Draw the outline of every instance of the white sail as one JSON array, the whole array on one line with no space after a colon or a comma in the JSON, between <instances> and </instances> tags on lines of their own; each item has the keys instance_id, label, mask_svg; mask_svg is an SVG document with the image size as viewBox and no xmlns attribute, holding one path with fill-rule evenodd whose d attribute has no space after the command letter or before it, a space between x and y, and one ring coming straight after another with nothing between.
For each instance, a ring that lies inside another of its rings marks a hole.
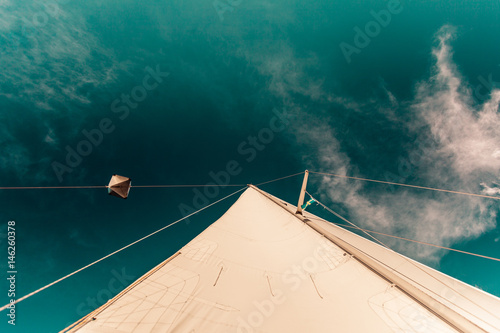
<instances>
[{"instance_id":1,"label":"white sail","mask_svg":"<svg viewBox=\"0 0 500 333\"><path fill-rule=\"evenodd\" d=\"M341 332L500 332L500 299L457 280L305 212L303 216L295 213L296 207L251 186L223 216L174 255L149 272L117 296L70 328L70 332L173 332L188 333Z\"/></svg>"}]
</instances>

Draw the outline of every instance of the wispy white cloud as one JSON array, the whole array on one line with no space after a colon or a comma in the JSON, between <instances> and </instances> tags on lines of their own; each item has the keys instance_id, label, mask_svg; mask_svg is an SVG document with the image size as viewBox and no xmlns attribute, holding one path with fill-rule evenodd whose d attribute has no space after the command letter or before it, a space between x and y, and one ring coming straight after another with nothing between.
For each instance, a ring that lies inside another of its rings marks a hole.
<instances>
[{"instance_id":1,"label":"wispy white cloud","mask_svg":"<svg viewBox=\"0 0 500 333\"><path fill-rule=\"evenodd\" d=\"M92 33L83 17L73 5L54 0L43 2L21 3L10 0L3 0L0 4L0 39L3 43L0 47L2 68L0 75L0 102L2 106L0 116L10 121L0 123L0 144L2 151L0 166L3 171L13 171L21 180L30 166L41 161L34 159L33 146L17 136L16 127L29 126L33 128L32 133L40 133L40 142L46 143L48 147L57 148L60 136L77 131L85 115L81 112L91 105L90 95L116 81L118 75L125 67L115 59L113 52L101 44L100 40ZM65 129L65 133L59 133L50 121L62 117L72 125ZM20 119L17 112L20 108L28 118ZM30 173L34 180L41 180L35 175Z\"/></svg>"},{"instance_id":2,"label":"wispy white cloud","mask_svg":"<svg viewBox=\"0 0 500 333\"><path fill-rule=\"evenodd\" d=\"M424 123L426 127L419 127L409 124L410 129L424 131L421 135L426 137L425 129L429 130L434 142L433 148L426 149L426 155L415 172L423 184L439 187L478 192L480 183L486 180L491 181L499 178L500 160L496 157L496 152L500 146L500 117L498 110L500 91L494 91L490 100L478 110L474 107L470 90L453 63L450 42L454 35L454 30L450 27L442 27L437 36L440 44L432 51L436 60L435 75L418 85L417 96L410 102L411 108L417 116L417 123ZM392 232L403 232L407 237L443 245L449 245L459 240L477 237L495 226L496 216L495 203L486 200L462 196L435 196L428 194L406 191L396 195L388 192L368 199L355 188L349 191L348 204L356 217L366 225L383 228ZM410 245L412 255L428 259L431 254L435 260L439 255L433 250L425 247ZM484 185L484 192L492 194L497 190ZM403 244L393 244L408 253L408 249L402 249Z\"/></svg>"},{"instance_id":3,"label":"wispy white cloud","mask_svg":"<svg viewBox=\"0 0 500 333\"><path fill-rule=\"evenodd\" d=\"M2 22L0 26L0 35L3 41L1 62L3 69L0 75L0 95L23 104L30 103L29 106L44 110L52 110L55 106L72 104L72 102L90 104L88 93L90 89L103 86L113 81L116 77L119 66L114 60L113 53L101 45L98 39L90 33L84 20L80 17L64 9L58 1L38 2L22 5L14 1L5 0L0 7Z\"/></svg>"},{"instance_id":4,"label":"wispy white cloud","mask_svg":"<svg viewBox=\"0 0 500 333\"><path fill-rule=\"evenodd\" d=\"M302 104L296 102L297 97L306 98L312 103L318 103L324 106L329 106L336 105L348 110L359 111L361 105L352 98L341 96L327 90L323 87L324 79L320 76L313 76L309 74L312 72L320 72L321 63L315 54L311 53L304 56L299 57L288 43L284 41L271 43L263 42L265 46L260 45L246 44L242 45L238 50L238 54L251 64L256 67L260 75L267 78L267 82L266 89L273 94L281 99L285 107L291 109L295 109L294 117L298 115L304 110ZM259 51L265 48L265 52Z\"/></svg>"},{"instance_id":5,"label":"wispy white cloud","mask_svg":"<svg viewBox=\"0 0 500 333\"><path fill-rule=\"evenodd\" d=\"M247 49L246 58L260 69L262 74L270 77L268 88L283 99L283 103L292 110L295 126L292 131L302 151L308 151L304 157L304 163L313 170L322 169L337 174L363 176L342 145L340 129L332 124L332 114L326 111L332 102L352 112L373 112L384 113L386 120L408 132L408 137L418 137L431 142L422 152L420 147L409 147L408 155L415 153L422 155L416 166L410 164L412 179L417 179L421 185L475 192L481 191L480 183L485 183L482 189L484 193L497 193L498 188L490 185L499 178L500 120L498 105L500 101L500 91L493 91L491 99L476 109L470 91L453 62L450 42L455 34L452 27L444 27L437 34L438 45L433 51L435 62L435 74L417 85L417 94L411 101L398 101L382 82L381 87L385 96L384 100L361 103L337 96L331 92L325 91L319 79L309 76L309 69L317 65L314 55L304 60L297 58L291 49L284 45L276 48L270 53L256 55ZM324 177L317 183L322 200L336 204L343 213L361 226L432 243L449 246L458 241L475 238L495 227L496 220L496 203L473 197L400 189L392 193L386 187L368 188L364 183L338 178ZM397 250L423 260L437 262L444 252L431 247L388 239L383 240ZM407 119L398 118L394 108L409 108L414 116L410 123ZM313 111L310 106L297 101L297 94L317 104Z\"/></svg>"},{"instance_id":6,"label":"wispy white cloud","mask_svg":"<svg viewBox=\"0 0 500 333\"><path fill-rule=\"evenodd\" d=\"M500 147L500 115L498 111L500 100L500 90L493 91L490 99L478 111L473 105L471 92L453 63L450 42L454 35L453 29L449 27L443 27L438 35L439 45L433 52L436 59L436 74L427 82L420 84L418 88L418 93L414 107L429 127L440 148L436 153L438 157L449 157L454 171L464 182L479 184L475 181L479 173L489 173L498 175L500 168L500 159L497 154Z\"/></svg>"},{"instance_id":7,"label":"wispy white cloud","mask_svg":"<svg viewBox=\"0 0 500 333\"><path fill-rule=\"evenodd\" d=\"M500 195L500 185L498 184L494 184L491 187L484 183L480 183L480 184L483 188L482 192L483 194L492 196L496 195Z\"/></svg>"}]
</instances>

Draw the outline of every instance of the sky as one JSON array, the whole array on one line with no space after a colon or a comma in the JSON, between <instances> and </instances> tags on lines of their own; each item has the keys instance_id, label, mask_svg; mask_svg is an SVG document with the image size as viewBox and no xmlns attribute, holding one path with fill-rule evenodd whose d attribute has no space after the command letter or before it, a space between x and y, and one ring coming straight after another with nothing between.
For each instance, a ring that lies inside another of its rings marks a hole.
<instances>
[{"instance_id":1,"label":"sky","mask_svg":"<svg viewBox=\"0 0 500 333\"><path fill-rule=\"evenodd\" d=\"M32 1L0 0L0 186L106 186L113 173L132 178L132 185L184 184L209 184L231 170L230 184L254 184L308 170L490 195L500 197L500 2L491 0L459 1L340 1L268 0L74 1L64 0ZM23 296L238 189L228 186L200 196L202 189L133 188L127 201L108 196L103 189L0 190L1 276L7 276L7 222L15 221L16 243L16 296ZM500 258L499 200L412 189L311 174L307 191L360 227ZM76 321L182 247L226 211L238 196L234 196L16 305L16 326L9 325L5 313L0 316L1 332L56 332ZM500 263L403 241L380 237L390 248L500 297ZM260 188L289 202L296 203L302 179L298 176L267 184ZM340 222L316 205L309 210L334 222ZM9 284L3 280L0 302L7 305Z\"/></svg>"}]
</instances>

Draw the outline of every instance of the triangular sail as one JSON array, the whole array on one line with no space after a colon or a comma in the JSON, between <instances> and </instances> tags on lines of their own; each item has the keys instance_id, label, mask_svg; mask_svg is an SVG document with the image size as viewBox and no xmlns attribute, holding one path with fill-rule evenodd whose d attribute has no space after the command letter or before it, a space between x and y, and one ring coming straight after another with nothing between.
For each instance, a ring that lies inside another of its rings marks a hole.
<instances>
[{"instance_id":1,"label":"triangular sail","mask_svg":"<svg viewBox=\"0 0 500 333\"><path fill-rule=\"evenodd\" d=\"M201 333L300 332L500 332L500 299L396 253L306 212L299 219L295 206L284 202L254 187L250 187L222 217L170 258L152 270L106 304L78 322L70 332L162 332Z\"/></svg>"}]
</instances>

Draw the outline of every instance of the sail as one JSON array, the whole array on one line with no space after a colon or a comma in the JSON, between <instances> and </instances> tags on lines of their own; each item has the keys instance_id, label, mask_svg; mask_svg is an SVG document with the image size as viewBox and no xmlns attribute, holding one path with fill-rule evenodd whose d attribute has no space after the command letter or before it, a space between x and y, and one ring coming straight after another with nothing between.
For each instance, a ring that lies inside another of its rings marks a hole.
<instances>
[{"instance_id":1,"label":"sail","mask_svg":"<svg viewBox=\"0 0 500 333\"><path fill-rule=\"evenodd\" d=\"M171 257L150 271L110 301L69 328L70 332L175 332L186 333L347 332L500 332L500 299L354 234L306 212L301 215L295 214L297 208L251 185L223 216Z\"/></svg>"},{"instance_id":2,"label":"sail","mask_svg":"<svg viewBox=\"0 0 500 333\"><path fill-rule=\"evenodd\" d=\"M128 196L131 185L131 181L130 178L125 177L121 176L114 174L116 175L113 175L108 186L108 194L121 198L126 199Z\"/></svg>"}]
</instances>

